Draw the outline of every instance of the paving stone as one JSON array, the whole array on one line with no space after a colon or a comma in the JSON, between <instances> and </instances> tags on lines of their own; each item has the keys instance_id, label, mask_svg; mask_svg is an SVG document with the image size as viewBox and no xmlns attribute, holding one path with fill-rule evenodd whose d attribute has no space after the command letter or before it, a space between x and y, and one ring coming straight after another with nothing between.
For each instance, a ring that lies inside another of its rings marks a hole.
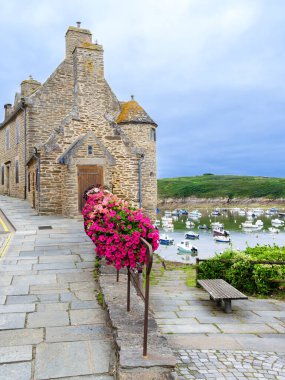
<instances>
[{"instance_id":1,"label":"paving stone","mask_svg":"<svg viewBox=\"0 0 285 380\"><path fill-rule=\"evenodd\" d=\"M22 296L8 296L7 299L6 303L7 305L12 304L29 304L34 303L38 301L38 298L34 295L24 295Z\"/></svg>"},{"instance_id":2,"label":"paving stone","mask_svg":"<svg viewBox=\"0 0 285 380\"><path fill-rule=\"evenodd\" d=\"M16 313L31 312L35 311L35 304L27 304L23 303L25 304L14 304L0 305L0 314L3 313Z\"/></svg>"},{"instance_id":3,"label":"paving stone","mask_svg":"<svg viewBox=\"0 0 285 380\"><path fill-rule=\"evenodd\" d=\"M0 296L0 305L4 304L6 300L6 296Z\"/></svg>"},{"instance_id":4,"label":"paving stone","mask_svg":"<svg viewBox=\"0 0 285 380\"><path fill-rule=\"evenodd\" d=\"M219 332L219 331L216 326L215 326L211 324L205 324L201 325L197 324L193 325L177 325L171 324L173 325L161 325L160 328L163 334L174 334L201 333L212 333Z\"/></svg>"},{"instance_id":5,"label":"paving stone","mask_svg":"<svg viewBox=\"0 0 285 380\"><path fill-rule=\"evenodd\" d=\"M71 377L65 378L67 377L61 378L59 379L64 380L114 380L114 378L113 376L105 375L89 375L85 376L81 376Z\"/></svg>"},{"instance_id":6,"label":"paving stone","mask_svg":"<svg viewBox=\"0 0 285 380\"><path fill-rule=\"evenodd\" d=\"M32 360L32 346L30 345L24 345L26 346L21 346L13 347L9 346L4 347L0 347L0 363L18 362L23 361L27 361Z\"/></svg>"},{"instance_id":7,"label":"paving stone","mask_svg":"<svg viewBox=\"0 0 285 380\"><path fill-rule=\"evenodd\" d=\"M254 334L259 333L273 333L277 331L268 326L264 324L217 324L217 325L222 332L227 333L250 333Z\"/></svg>"},{"instance_id":8,"label":"paving stone","mask_svg":"<svg viewBox=\"0 0 285 380\"><path fill-rule=\"evenodd\" d=\"M37 344L43 341L43 329L18 329L16 330L6 330L0 331L0 346L17 346L26 345Z\"/></svg>"},{"instance_id":9,"label":"paving stone","mask_svg":"<svg viewBox=\"0 0 285 380\"><path fill-rule=\"evenodd\" d=\"M110 343L99 341L83 341L79 342L44 343L36 347L35 376L37 380L41 380L62 377L86 375L107 373L109 369L110 351Z\"/></svg>"},{"instance_id":10,"label":"paving stone","mask_svg":"<svg viewBox=\"0 0 285 380\"><path fill-rule=\"evenodd\" d=\"M42 327L55 326L68 326L69 324L69 320L68 313L65 311L48 311L44 312L37 312L28 314L27 326L30 328Z\"/></svg>"},{"instance_id":11,"label":"paving stone","mask_svg":"<svg viewBox=\"0 0 285 380\"><path fill-rule=\"evenodd\" d=\"M97 300L95 301L82 301L76 300L71 302L71 309L93 309L100 308L102 307L98 304Z\"/></svg>"},{"instance_id":12,"label":"paving stone","mask_svg":"<svg viewBox=\"0 0 285 380\"><path fill-rule=\"evenodd\" d=\"M0 330L14 329L23 328L25 324L25 313L7 313L5 314L0 314Z\"/></svg>"},{"instance_id":13,"label":"paving stone","mask_svg":"<svg viewBox=\"0 0 285 380\"><path fill-rule=\"evenodd\" d=\"M20 276L14 276L13 281L13 285L19 285L24 286L27 284L31 285L40 284L48 284L48 285L52 284L56 284L56 275L44 275L40 274L42 275Z\"/></svg>"},{"instance_id":14,"label":"paving stone","mask_svg":"<svg viewBox=\"0 0 285 380\"><path fill-rule=\"evenodd\" d=\"M40 257L39 259L39 263L53 263L58 262L56 263L67 262L75 262L73 263L80 261L80 259L78 255L58 255L58 256Z\"/></svg>"},{"instance_id":15,"label":"paving stone","mask_svg":"<svg viewBox=\"0 0 285 380\"><path fill-rule=\"evenodd\" d=\"M60 263L54 264L53 263L47 264L35 264L33 265L33 269L42 271L49 270L56 270L71 269L76 268L75 264L72 262L64 262L59 264Z\"/></svg>"},{"instance_id":16,"label":"paving stone","mask_svg":"<svg viewBox=\"0 0 285 380\"><path fill-rule=\"evenodd\" d=\"M57 277L58 282L61 283L72 282L70 283L77 282L84 282L88 281L92 283L91 284L95 282L93 273L86 272L88 273L84 273L68 274L70 273L64 274L58 274Z\"/></svg>"},{"instance_id":17,"label":"paving stone","mask_svg":"<svg viewBox=\"0 0 285 380\"><path fill-rule=\"evenodd\" d=\"M61 294L55 293L48 294L37 294L37 299L38 297L39 302L44 303L51 303L58 302Z\"/></svg>"},{"instance_id":18,"label":"paving stone","mask_svg":"<svg viewBox=\"0 0 285 380\"><path fill-rule=\"evenodd\" d=\"M85 325L62 327L48 327L46 330L46 341L49 342L74 341L106 339L111 336L111 329L102 324L97 324L95 325Z\"/></svg>"},{"instance_id":19,"label":"paving stone","mask_svg":"<svg viewBox=\"0 0 285 380\"><path fill-rule=\"evenodd\" d=\"M11 286L0 287L0 295L25 295L29 293L29 286L27 285L23 285L19 286L15 285L16 286L11 285Z\"/></svg>"},{"instance_id":20,"label":"paving stone","mask_svg":"<svg viewBox=\"0 0 285 380\"><path fill-rule=\"evenodd\" d=\"M67 311L69 308L69 303L62 303L59 302L55 303L38 303L37 306L37 311L40 312L60 311Z\"/></svg>"},{"instance_id":21,"label":"paving stone","mask_svg":"<svg viewBox=\"0 0 285 380\"><path fill-rule=\"evenodd\" d=\"M104 312L100 309L82 309L80 310L70 310L70 315L71 325L80 325L89 324L104 323L105 321L105 316Z\"/></svg>"},{"instance_id":22,"label":"paving stone","mask_svg":"<svg viewBox=\"0 0 285 380\"><path fill-rule=\"evenodd\" d=\"M18 363L4 364L0 366L0 380L30 380L31 378L31 363L26 362L24 363Z\"/></svg>"},{"instance_id":23,"label":"paving stone","mask_svg":"<svg viewBox=\"0 0 285 380\"><path fill-rule=\"evenodd\" d=\"M89 301L96 300L96 294L93 289L88 291L75 291L74 293L76 297L80 300L85 301Z\"/></svg>"}]
</instances>

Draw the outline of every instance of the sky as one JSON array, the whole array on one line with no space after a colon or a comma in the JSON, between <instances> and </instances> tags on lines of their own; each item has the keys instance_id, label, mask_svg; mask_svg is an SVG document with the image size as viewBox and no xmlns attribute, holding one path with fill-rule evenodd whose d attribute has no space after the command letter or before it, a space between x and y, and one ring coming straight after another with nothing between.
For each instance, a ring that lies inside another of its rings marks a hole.
<instances>
[{"instance_id":1,"label":"sky","mask_svg":"<svg viewBox=\"0 0 285 380\"><path fill-rule=\"evenodd\" d=\"M285 4L284 0L85 0L25 0L0 0L0 96L1 110L0 119L3 120L4 103L13 103L15 92L19 90L20 83L30 75L43 83L64 58L65 43L64 38L67 28L81 21L81 27L89 29L97 41L104 46L105 77L119 100L129 100L131 93L157 124L158 178L199 175L205 173L285 177L285 171Z\"/></svg>"}]
</instances>

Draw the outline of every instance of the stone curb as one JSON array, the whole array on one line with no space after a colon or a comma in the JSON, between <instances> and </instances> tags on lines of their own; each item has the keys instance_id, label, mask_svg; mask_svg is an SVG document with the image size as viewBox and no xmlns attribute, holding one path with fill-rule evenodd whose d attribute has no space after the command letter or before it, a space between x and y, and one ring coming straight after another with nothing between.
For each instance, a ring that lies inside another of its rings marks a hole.
<instances>
[{"instance_id":1,"label":"stone curb","mask_svg":"<svg viewBox=\"0 0 285 380\"><path fill-rule=\"evenodd\" d=\"M148 353L147 359L143 357L143 336L144 314L144 302L137 294L133 286L131 286L131 311L127 313L127 276L120 274L120 280L116 283L116 275L108 274L101 274L99 278L99 286L104 298L104 302L113 331L117 361L116 380L131 380L135 379L146 380L164 380L173 378L172 373L176 364L176 359L168 345L166 338L161 335L156 322L151 312L149 318Z\"/></svg>"}]
</instances>

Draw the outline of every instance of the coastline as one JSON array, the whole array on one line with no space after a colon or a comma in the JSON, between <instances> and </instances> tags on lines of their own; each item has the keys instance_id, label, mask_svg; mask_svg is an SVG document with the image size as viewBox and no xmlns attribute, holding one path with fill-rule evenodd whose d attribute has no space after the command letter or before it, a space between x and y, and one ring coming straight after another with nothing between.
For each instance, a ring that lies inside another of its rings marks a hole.
<instances>
[{"instance_id":1,"label":"coastline","mask_svg":"<svg viewBox=\"0 0 285 380\"><path fill-rule=\"evenodd\" d=\"M184 198L172 198L158 199L157 205L159 209L166 210L164 209L189 208L197 207L204 208L213 208L217 207L224 208L231 208L235 207L244 208L260 208L264 209L273 207L283 209L285 209L285 199L283 198L278 199L260 198L232 198L229 202L228 198L207 198L189 197Z\"/></svg>"}]
</instances>

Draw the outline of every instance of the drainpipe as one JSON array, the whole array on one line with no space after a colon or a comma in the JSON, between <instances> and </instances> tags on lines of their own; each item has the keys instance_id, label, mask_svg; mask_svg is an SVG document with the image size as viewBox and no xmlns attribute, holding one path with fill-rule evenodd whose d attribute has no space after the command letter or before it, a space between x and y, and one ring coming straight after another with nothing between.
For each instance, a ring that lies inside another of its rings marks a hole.
<instances>
[{"instance_id":1,"label":"drainpipe","mask_svg":"<svg viewBox=\"0 0 285 380\"><path fill-rule=\"evenodd\" d=\"M38 199L38 213L40 213L40 158L36 147L34 147L34 152L33 156L36 158L37 162L37 183Z\"/></svg>"},{"instance_id":2,"label":"drainpipe","mask_svg":"<svg viewBox=\"0 0 285 380\"><path fill-rule=\"evenodd\" d=\"M24 169L25 167L24 176L24 199L27 199L27 169L26 164L27 158L26 160L27 154L27 143L26 128L27 110L27 106L24 100L22 100L21 103L21 108L24 112Z\"/></svg>"},{"instance_id":3,"label":"drainpipe","mask_svg":"<svg viewBox=\"0 0 285 380\"><path fill-rule=\"evenodd\" d=\"M142 205L142 165L144 158L144 154L141 154L139 158L138 165L139 188L139 206L141 209Z\"/></svg>"}]
</instances>

